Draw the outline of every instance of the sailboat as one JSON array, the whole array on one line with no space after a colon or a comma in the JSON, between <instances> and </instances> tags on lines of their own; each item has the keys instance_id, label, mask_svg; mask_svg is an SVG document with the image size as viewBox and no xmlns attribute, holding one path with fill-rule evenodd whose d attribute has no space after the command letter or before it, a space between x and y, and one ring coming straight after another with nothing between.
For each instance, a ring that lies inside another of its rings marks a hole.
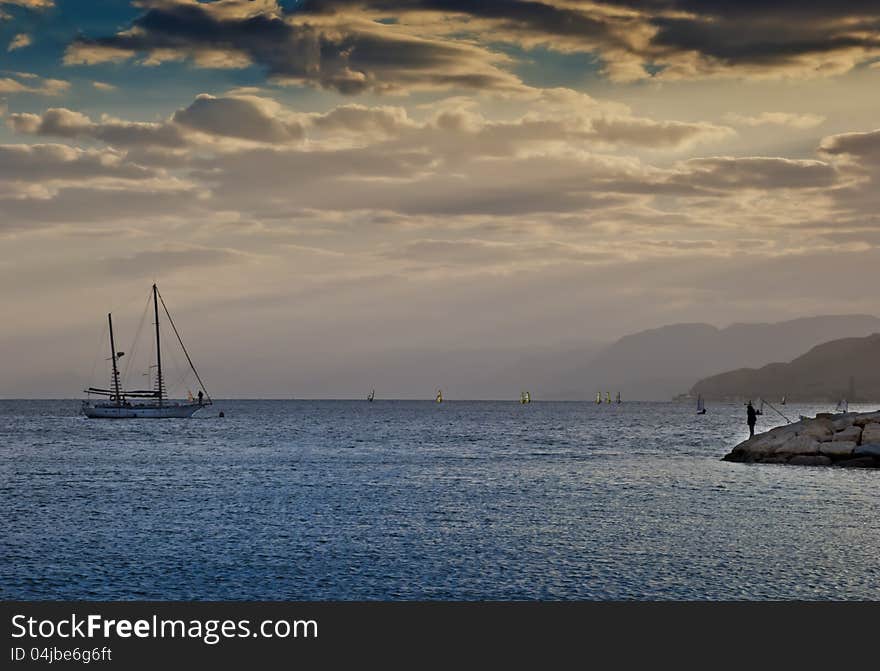
<instances>
[{"instance_id":1,"label":"sailboat","mask_svg":"<svg viewBox=\"0 0 880 671\"><path fill-rule=\"evenodd\" d=\"M618 404L622 403L620 391L619 393L618 391L616 394L615 402Z\"/></svg>"},{"instance_id":2,"label":"sailboat","mask_svg":"<svg viewBox=\"0 0 880 671\"><path fill-rule=\"evenodd\" d=\"M838 403L836 407L836 411L844 413L848 412L848 401L845 399L841 399Z\"/></svg>"},{"instance_id":3,"label":"sailboat","mask_svg":"<svg viewBox=\"0 0 880 671\"><path fill-rule=\"evenodd\" d=\"M784 394L781 399L781 405L786 405L786 397Z\"/></svg>"},{"instance_id":4,"label":"sailboat","mask_svg":"<svg viewBox=\"0 0 880 671\"><path fill-rule=\"evenodd\" d=\"M697 405L696 412L701 415L706 414L706 410L704 401L702 396L698 394L697 401Z\"/></svg>"},{"instance_id":5,"label":"sailboat","mask_svg":"<svg viewBox=\"0 0 880 671\"><path fill-rule=\"evenodd\" d=\"M602 403L602 399L601 392L597 392L596 399L596 404L600 404Z\"/></svg>"},{"instance_id":6,"label":"sailboat","mask_svg":"<svg viewBox=\"0 0 880 671\"><path fill-rule=\"evenodd\" d=\"M530 403L530 393L527 391L523 391L525 392L521 392L521 396L520 401L521 404L526 404Z\"/></svg>"},{"instance_id":7,"label":"sailboat","mask_svg":"<svg viewBox=\"0 0 880 671\"><path fill-rule=\"evenodd\" d=\"M756 415L763 415L764 401L763 399L759 397L758 400L756 411Z\"/></svg>"},{"instance_id":8,"label":"sailboat","mask_svg":"<svg viewBox=\"0 0 880 671\"><path fill-rule=\"evenodd\" d=\"M438 389L437 394L435 400L438 403L442 403L443 399L442 394L442 390Z\"/></svg>"},{"instance_id":9,"label":"sailboat","mask_svg":"<svg viewBox=\"0 0 880 671\"><path fill-rule=\"evenodd\" d=\"M375 395L375 389L372 389L370 393L367 398L367 399L369 402L373 402Z\"/></svg>"},{"instance_id":10,"label":"sailboat","mask_svg":"<svg viewBox=\"0 0 880 671\"><path fill-rule=\"evenodd\" d=\"M611 403L611 397L610 392L606 392L605 402L609 404Z\"/></svg>"},{"instance_id":11,"label":"sailboat","mask_svg":"<svg viewBox=\"0 0 880 671\"><path fill-rule=\"evenodd\" d=\"M113 419L134 418L188 418L201 409L213 403L192 361L155 283L151 290L155 322L156 374L154 389L123 390L117 363L124 353L116 349L112 318L112 312L108 317L111 370L111 389L91 387L85 390L89 398L82 403L82 412L89 418L109 418ZM182 349L187 361L199 384L198 401L191 398L186 401L177 401L167 398L166 388L162 365L162 353L159 322L159 301ZM91 401L91 395L107 397L105 401ZM146 399L134 402L130 399Z\"/></svg>"}]
</instances>

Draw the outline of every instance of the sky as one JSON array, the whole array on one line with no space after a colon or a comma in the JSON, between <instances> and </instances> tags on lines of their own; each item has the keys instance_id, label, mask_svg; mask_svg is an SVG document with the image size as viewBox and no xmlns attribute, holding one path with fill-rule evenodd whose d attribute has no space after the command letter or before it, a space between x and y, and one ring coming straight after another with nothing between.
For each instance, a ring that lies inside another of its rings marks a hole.
<instances>
[{"instance_id":1,"label":"sky","mask_svg":"<svg viewBox=\"0 0 880 671\"><path fill-rule=\"evenodd\" d=\"M151 283L156 280L210 389L223 396L347 396L382 384L392 396L431 396L437 386L456 387L451 359L466 351L467 369L478 375L482 352L573 352L638 330L678 322L778 321L811 314L878 313L876 285L880 279L880 10L869 0L592 0L299 0L0 0L0 351L3 355L0 397L72 395L89 383L107 312L113 311L120 340L132 339ZM407 376L380 378L396 359L407 362Z\"/></svg>"}]
</instances>

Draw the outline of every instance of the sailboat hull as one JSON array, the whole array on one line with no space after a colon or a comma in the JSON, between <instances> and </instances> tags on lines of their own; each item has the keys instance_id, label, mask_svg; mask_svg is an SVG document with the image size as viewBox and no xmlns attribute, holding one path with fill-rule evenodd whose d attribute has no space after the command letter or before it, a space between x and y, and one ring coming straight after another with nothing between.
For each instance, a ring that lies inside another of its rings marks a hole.
<instances>
[{"instance_id":1,"label":"sailboat hull","mask_svg":"<svg viewBox=\"0 0 880 671\"><path fill-rule=\"evenodd\" d=\"M149 419L189 418L197 411L207 406L205 404L191 403L174 403L159 405L141 405L119 406L112 404L96 404L84 403L82 410L86 417L94 419L136 419L140 418Z\"/></svg>"}]
</instances>

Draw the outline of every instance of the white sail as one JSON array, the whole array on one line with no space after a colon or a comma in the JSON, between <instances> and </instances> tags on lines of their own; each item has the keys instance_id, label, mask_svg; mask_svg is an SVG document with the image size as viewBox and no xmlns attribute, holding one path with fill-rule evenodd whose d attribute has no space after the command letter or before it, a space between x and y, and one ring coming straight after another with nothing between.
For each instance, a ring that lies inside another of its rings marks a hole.
<instances>
[{"instance_id":1,"label":"white sail","mask_svg":"<svg viewBox=\"0 0 880 671\"><path fill-rule=\"evenodd\" d=\"M699 414L703 414L706 412L705 408L705 404L702 396L698 394L697 403L697 413Z\"/></svg>"}]
</instances>

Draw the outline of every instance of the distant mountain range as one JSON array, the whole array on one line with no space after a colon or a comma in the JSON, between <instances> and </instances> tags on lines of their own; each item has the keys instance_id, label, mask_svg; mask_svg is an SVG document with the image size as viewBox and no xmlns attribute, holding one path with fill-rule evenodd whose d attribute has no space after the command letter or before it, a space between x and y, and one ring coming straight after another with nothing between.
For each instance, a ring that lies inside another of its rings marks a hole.
<instances>
[{"instance_id":1,"label":"distant mountain range","mask_svg":"<svg viewBox=\"0 0 880 671\"><path fill-rule=\"evenodd\" d=\"M668 400L692 387L697 381L710 375L734 369L759 367L772 362L787 361L821 343L842 338L859 337L880 331L880 318L868 315L838 315L809 317L774 323L736 324L723 328L701 323L677 324L644 331L626 336L601 351L591 360L579 366L574 366L567 376L578 381L578 388L559 386L550 397L581 399L593 397L596 392L620 392L625 400Z\"/></svg>"},{"instance_id":2,"label":"distant mountain range","mask_svg":"<svg viewBox=\"0 0 880 671\"><path fill-rule=\"evenodd\" d=\"M814 347L789 363L772 363L757 369L745 368L715 375L699 381L691 390L692 395L701 394L708 400L738 399L762 397L773 400L784 395L787 399L797 401L835 401L844 398L850 401L874 401L880 399L880 332L866 337L837 339Z\"/></svg>"},{"instance_id":3,"label":"distant mountain range","mask_svg":"<svg viewBox=\"0 0 880 671\"><path fill-rule=\"evenodd\" d=\"M431 398L440 386L448 399L518 399L521 391L530 391L534 400L591 400L597 392L622 395L623 400L668 400L692 388L699 380L728 371L746 368L756 369L773 362L788 361L822 343L843 338L863 337L880 331L880 318L867 315L812 316L778 323L734 324L723 329L704 323L676 324L634 333L609 344L585 340L565 343L510 343L466 349L451 346L441 349L414 344L412 349L382 348L365 354L362 350L341 351L331 360L304 356L292 362L280 361L270 350L251 352L241 357L199 357L200 369L211 370L214 396L265 397L267 390L285 390L284 397L341 398L364 398L374 386L377 398ZM88 384L87 372L76 374L52 369L36 370L32 367L26 374L6 375L3 381L16 397L75 396ZM784 392L794 399L794 387Z\"/></svg>"}]
</instances>

